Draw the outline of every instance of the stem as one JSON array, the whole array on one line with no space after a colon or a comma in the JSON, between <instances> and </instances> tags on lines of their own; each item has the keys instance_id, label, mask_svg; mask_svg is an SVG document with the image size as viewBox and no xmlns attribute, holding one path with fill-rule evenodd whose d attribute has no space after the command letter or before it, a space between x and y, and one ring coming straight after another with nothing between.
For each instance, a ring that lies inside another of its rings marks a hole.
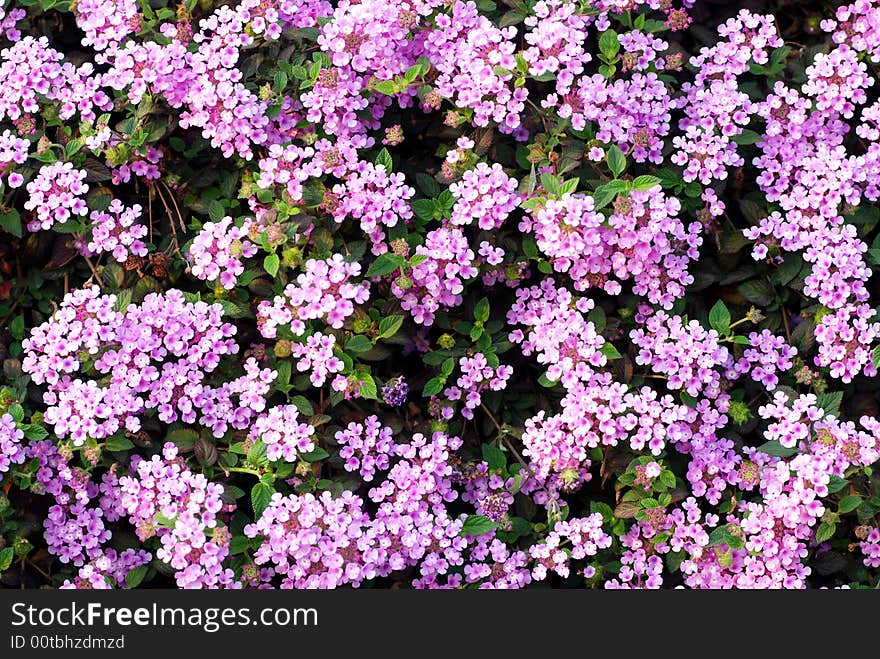
<instances>
[{"instance_id":1,"label":"stem","mask_svg":"<svg viewBox=\"0 0 880 659\"><path fill-rule=\"evenodd\" d=\"M781 310L784 326L787 342L791 345L791 333L787 309L782 305Z\"/></svg>"},{"instance_id":2,"label":"stem","mask_svg":"<svg viewBox=\"0 0 880 659\"><path fill-rule=\"evenodd\" d=\"M745 317L733 323L729 326L729 329L732 329L746 322L751 322L749 317Z\"/></svg>"},{"instance_id":3,"label":"stem","mask_svg":"<svg viewBox=\"0 0 880 659\"><path fill-rule=\"evenodd\" d=\"M94 265L91 260L88 256L84 256L84 259L92 273L97 282L100 287L104 287L104 283L101 277L98 273Z\"/></svg>"},{"instance_id":4,"label":"stem","mask_svg":"<svg viewBox=\"0 0 880 659\"><path fill-rule=\"evenodd\" d=\"M510 441L507 432L502 427L492 413L486 406L484 403L481 403L481 408L489 417L497 429L502 440L517 460L529 474L530 476L534 477L533 473L528 465Z\"/></svg>"},{"instance_id":5,"label":"stem","mask_svg":"<svg viewBox=\"0 0 880 659\"><path fill-rule=\"evenodd\" d=\"M262 477L262 473L256 470L248 468L234 467L222 467L224 471L227 475L232 472L241 473L245 473L254 475L258 477Z\"/></svg>"}]
</instances>

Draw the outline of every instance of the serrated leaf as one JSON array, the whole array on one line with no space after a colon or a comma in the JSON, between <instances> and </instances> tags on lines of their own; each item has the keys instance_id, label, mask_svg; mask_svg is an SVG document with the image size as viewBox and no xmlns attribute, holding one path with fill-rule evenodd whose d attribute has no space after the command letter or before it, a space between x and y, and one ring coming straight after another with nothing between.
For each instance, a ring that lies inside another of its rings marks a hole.
<instances>
[{"instance_id":1,"label":"serrated leaf","mask_svg":"<svg viewBox=\"0 0 880 659\"><path fill-rule=\"evenodd\" d=\"M833 416L838 416L840 412L840 407L842 403L843 391L836 392L819 394L817 397L817 401L816 405L824 410L826 414L829 414Z\"/></svg>"},{"instance_id":2,"label":"serrated leaf","mask_svg":"<svg viewBox=\"0 0 880 659\"><path fill-rule=\"evenodd\" d=\"M274 493L274 488L266 483L258 482L252 488L250 493L252 506L254 511L254 520L259 519L264 511L268 506Z\"/></svg>"},{"instance_id":3,"label":"serrated leaf","mask_svg":"<svg viewBox=\"0 0 880 659\"><path fill-rule=\"evenodd\" d=\"M608 150L607 155L607 161L612 174L617 178L626 168L626 158L620 148L613 144Z\"/></svg>"},{"instance_id":4,"label":"serrated leaf","mask_svg":"<svg viewBox=\"0 0 880 659\"><path fill-rule=\"evenodd\" d=\"M0 573L8 569L12 563L14 555L13 547L10 546L0 550Z\"/></svg>"},{"instance_id":5,"label":"serrated leaf","mask_svg":"<svg viewBox=\"0 0 880 659\"><path fill-rule=\"evenodd\" d=\"M307 462L311 463L326 459L330 457L330 455L323 447L317 447L309 452L299 453L299 457Z\"/></svg>"},{"instance_id":6,"label":"serrated leaf","mask_svg":"<svg viewBox=\"0 0 880 659\"><path fill-rule=\"evenodd\" d=\"M731 314L722 300L718 300L709 312L709 325L721 335L726 335L730 332Z\"/></svg>"},{"instance_id":7,"label":"serrated leaf","mask_svg":"<svg viewBox=\"0 0 880 659\"><path fill-rule=\"evenodd\" d=\"M268 255L264 258L263 265L265 271L271 276L276 276L279 270L280 266L280 259L277 254L273 253Z\"/></svg>"},{"instance_id":8,"label":"serrated leaf","mask_svg":"<svg viewBox=\"0 0 880 659\"><path fill-rule=\"evenodd\" d=\"M620 519L633 519L641 509L640 503L637 501L621 501L615 508L613 512L615 518Z\"/></svg>"},{"instance_id":9,"label":"serrated leaf","mask_svg":"<svg viewBox=\"0 0 880 659\"><path fill-rule=\"evenodd\" d=\"M618 359L622 357L621 353L619 352L613 344L609 343L605 343L599 351L609 359Z\"/></svg>"},{"instance_id":10,"label":"serrated leaf","mask_svg":"<svg viewBox=\"0 0 880 659\"><path fill-rule=\"evenodd\" d=\"M775 294L771 286L766 281L759 279L746 282L738 287L739 292L750 302L759 306L767 306L773 302Z\"/></svg>"},{"instance_id":11,"label":"serrated leaf","mask_svg":"<svg viewBox=\"0 0 880 659\"><path fill-rule=\"evenodd\" d=\"M397 334L404 321L404 316L398 314L394 314L383 318L379 322L379 328L378 338L390 338Z\"/></svg>"},{"instance_id":12,"label":"serrated leaf","mask_svg":"<svg viewBox=\"0 0 880 659\"><path fill-rule=\"evenodd\" d=\"M827 487L830 494L834 494L849 485L849 481L840 477L831 475L830 479Z\"/></svg>"},{"instance_id":13,"label":"serrated leaf","mask_svg":"<svg viewBox=\"0 0 880 659\"><path fill-rule=\"evenodd\" d=\"M374 346L368 337L361 335L354 335L347 340L344 346L345 351L350 353L357 354L370 350Z\"/></svg>"},{"instance_id":14,"label":"serrated leaf","mask_svg":"<svg viewBox=\"0 0 880 659\"><path fill-rule=\"evenodd\" d=\"M125 576L125 582L127 587L133 589L140 585L148 572L150 566L146 565L141 565L129 571Z\"/></svg>"},{"instance_id":15,"label":"serrated leaf","mask_svg":"<svg viewBox=\"0 0 880 659\"><path fill-rule=\"evenodd\" d=\"M799 451L797 447L788 448L781 445L779 441L775 440L771 440L756 448L758 450L772 456L783 458L789 457L798 453Z\"/></svg>"},{"instance_id":16,"label":"serrated leaf","mask_svg":"<svg viewBox=\"0 0 880 659\"><path fill-rule=\"evenodd\" d=\"M358 376L361 381L358 387L358 392L361 397L368 400L377 400L378 396L378 388L372 376L368 374L362 374Z\"/></svg>"},{"instance_id":17,"label":"serrated leaf","mask_svg":"<svg viewBox=\"0 0 880 659\"><path fill-rule=\"evenodd\" d=\"M855 510L863 503L864 499L856 495L848 495L841 499L838 505L838 514L845 514Z\"/></svg>"},{"instance_id":18,"label":"serrated leaf","mask_svg":"<svg viewBox=\"0 0 880 659\"><path fill-rule=\"evenodd\" d=\"M105 449L114 452L125 451L134 447L133 443L125 437L111 437L104 444Z\"/></svg>"},{"instance_id":19,"label":"serrated leaf","mask_svg":"<svg viewBox=\"0 0 880 659\"><path fill-rule=\"evenodd\" d=\"M745 128L739 135L736 135L731 138L733 142L739 145L751 145L756 143L762 139L760 134L754 131Z\"/></svg>"},{"instance_id":20,"label":"serrated leaf","mask_svg":"<svg viewBox=\"0 0 880 659\"><path fill-rule=\"evenodd\" d=\"M383 148L377 155L375 159L375 164L383 166L387 174L391 174L393 167L393 160L387 148Z\"/></svg>"},{"instance_id":21,"label":"serrated leaf","mask_svg":"<svg viewBox=\"0 0 880 659\"><path fill-rule=\"evenodd\" d=\"M181 452L186 452L192 450L198 435L197 431L186 428L180 428L168 432L165 440L173 443L179 448Z\"/></svg>"},{"instance_id":22,"label":"serrated leaf","mask_svg":"<svg viewBox=\"0 0 880 659\"><path fill-rule=\"evenodd\" d=\"M430 379L425 385L422 391L422 397L429 397L437 395L443 389L444 383L441 379L435 377Z\"/></svg>"},{"instance_id":23,"label":"serrated leaf","mask_svg":"<svg viewBox=\"0 0 880 659\"><path fill-rule=\"evenodd\" d=\"M369 278L383 276L392 273L400 267L400 257L391 253L386 253L379 256L370 266L365 276Z\"/></svg>"},{"instance_id":24,"label":"serrated leaf","mask_svg":"<svg viewBox=\"0 0 880 659\"><path fill-rule=\"evenodd\" d=\"M486 517L481 515L469 515L462 526L461 535L466 536L478 536L495 530L496 524Z\"/></svg>"},{"instance_id":25,"label":"serrated leaf","mask_svg":"<svg viewBox=\"0 0 880 659\"><path fill-rule=\"evenodd\" d=\"M377 82L373 85L372 89L379 94L391 96L398 93L398 86L396 82L392 80L384 80Z\"/></svg>"},{"instance_id":26,"label":"serrated leaf","mask_svg":"<svg viewBox=\"0 0 880 659\"><path fill-rule=\"evenodd\" d=\"M641 175L632 180L632 188L638 190L648 190L660 184L661 183L661 179L655 176L647 175Z\"/></svg>"},{"instance_id":27,"label":"serrated leaf","mask_svg":"<svg viewBox=\"0 0 880 659\"><path fill-rule=\"evenodd\" d=\"M485 323L489 319L490 313L490 308L488 299L484 297L479 300L475 306L474 311L474 317L476 321Z\"/></svg>"},{"instance_id":28,"label":"serrated leaf","mask_svg":"<svg viewBox=\"0 0 880 659\"><path fill-rule=\"evenodd\" d=\"M817 529L815 539L818 544L826 541L833 537L836 531L836 525L829 523L821 523Z\"/></svg>"},{"instance_id":29,"label":"serrated leaf","mask_svg":"<svg viewBox=\"0 0 880 659\"><path fill-rule=\"evenodd\" d=\"M296 395L290 399L292 404L295 405L300 413L306 416L310 416L314 415L314 408L310 401L301 395Z\"/></svg>"},{"instance_id":30,"label":"serrated leaf","mask_svg":"<svg viewBox=\"0 0 880 659\"><path fill-rule=\"evenodd\" d=\"M606 58L610 59L616 56L620 49L620 42L618 36L614 30L607 30L599 37L599 47L601 52Z\"/></svg>"},{"instance_id":31,"label":"serrated leaf","mask_svg":"<svg viewBox=\"0 0 880 659\"><path fill-rule=\"evenodd\" d=\"M490 444L483 444L481 448L483 460L486 462L490 471L496 471L505 468L507 461L505 455L500 449Z\"/></svg>"},{"instance_id":32,"label":"serrated leaf","mask_svg":"<svg viewBox=\"0 0 880 659\"><path fill-rule=\"evenodd\" d=\"M19 238L22 238L22 224L20 214L16 209L11 209L0 216L0 226L6 231Z\"/></svg>"}]
</instances>

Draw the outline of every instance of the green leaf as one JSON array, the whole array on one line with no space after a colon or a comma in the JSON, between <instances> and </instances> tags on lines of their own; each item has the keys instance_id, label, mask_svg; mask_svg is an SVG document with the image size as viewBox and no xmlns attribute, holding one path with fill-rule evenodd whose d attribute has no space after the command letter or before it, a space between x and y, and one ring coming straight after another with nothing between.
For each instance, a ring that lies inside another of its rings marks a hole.
<instances>
[{"instance_id":1,"label":"green leaf","mask_svg":"<svg viewBox=\"0 0 880 659\"><path fill-rule=\"evenodd\" d=\"M330 454L322 447L317 447L311 451L299 454L299 457L306 461L311 463L320 461L329 458Z\"/></svg>"},{"instance_id":2,"label":"green leaf","mask_svg":"<svg viewBox=\"0 0 880 659\"><path fill-rule=\"evenodd\" d=\"M380 94L391 96L397 94L399 90L396 82L392 80L383 80L375 83L373 86L374 91Z\"/></svg>"},{"instance_id":3,"label":"green leaf","mask_svg":"<svg viewBox=\"0 0 880 659\"><path fill-rule=\"evenodd\" d=\"M377 155L374 161L376 165L380 165L384 167L386 173L391 174L393 167L393 160L387 148L383 148Z\"/></svg>"},{"instance_id":4,"label":"green leaf","mask_svg":"<svg viewBox=\"0 0 880 659\"><path fill-rule=\"evenodd\" d=\"M873 363L876 368L880 369L880 344L874 350L872 359Z\"/></svg>"},{"instance_id":5,"label":"green leaf","mask_svg":"<svg viewBox=\"0 0 880 659\"><path fill-rule=\"evenodd\" d=\"M614 145L608 149L607 156L607 162L612 173L616 178L625 170L627 165L626 158L620 148Z\"/></svg>"},{"instance_id":6,"label":"green leaf","mask_svg":"<svg viewBox=\"0 0 880 659\"><path fill-rule=\"evenodd\" d=\"M834 536L836 529L836 525L831 523L821 523L817 529L815 539L817 543L825 542Z\"/></svg>"},{"instance_id":7,"label":"green leaf","mask_svg":"<svg viewBox=\"0 0 880 659\"><path fill-rule=\"evenodd\" d=\"M16 340L20 340L23 338L25 330L25 321L23 315L16 315L9 324L9 328L12 335Z\"/></svg>"},{"instance_id":8,"label":"green leaf","mask_svg":"<svg viewBox=\"0 0 880 659\"><path fill-rule=\"evenodd\" d=\"M713 530L709 537L710 546L715 546L725 544L732 549L740 549L743 545L743 539L738 535L730 531L728 525L724 525Z\"/></svg>"},{"instance_id":9,"label":"green leaf","mask_svg":"<svg viewBox=\"0 0 880 659\"><path fill-rule=\"evenodd\" d=\"M11 209L0 216L0 226L6 231L19 238L22 236L22 224L20 214L16 209Z\"/></svg>"},{"instance_id":10,"label":"green leaf","mask_svg":"<svg viewBox=\"0 0 880 659\"><path fill-rule=\"evenodd\" d=\"M125 437L110 437L104 444L105 449L114 452L125 451L134 447L133 443Z\"/></svg>"},{"instance_id":11,"label":"green leaf","mask_svg":"<svg viewBox=\"0 0 880 659\"><path fill-rule=\"evenodd\" d=\"M709 312L709 323L711 327L723 336L730 332L731 314L722 300L718 300Z\"/></svg>"},{"instance_id":12,"label":"green leaf","mask_svg":"<svg viewBox=\"0 0 880 659\"><path fill-rule=\"evenodd\" d=\"M422 391L422 397L430 397L438 394L443 389L444 381L439 378L435 377L428 380Z\"/></svg>"},{"instance_id":13,"label":"green leaf","mask_svg":"<svg viewBox=\"0 0 880 659\"><path fill-rule=\"evenodd\" d=\"M751 145L756 143L762 139L760 134L752 130L744 129L741 134L732 137L733 142L739 145Z\"/></svg>"},{"instance_id":14,"label":"green leaf","mask_svg":"<svg viewBox=\"0 0 880 659\"><path fill-rule=\"evenodd\" d=\"M609 343L605 343L599 351L609 359L618 359L622 357L622 356L613 344Z\"/></svg>"},{"instance_id":15,"label":"green leaf","mask_svg":"<svg viewBox=\"0 0 880 659\"><path fill-rule=\"evenodd\" d=\"M379 277L392 273L400 267L400 257L392 253L386 253L379 256L370 266L366 274L366 278Z\"/></svg>"},{"instance_id":16,"label":"green leaf","mask_svg":"<svg viewBox=\"0 0 880 659\"><path fill-rule=\"evenodd\" d=\"M792 281L798 274L801 270L803 266L803 260L800 254L796 253L787 253L783 262L771 276L771 280L776 284L781 285L785 285Z\"/></svg>"},{"instance_id":17,"label":"green leaf","mask_svg":"<svg viewBox=\"0 0 880 659\"><path fill-rule=\"evenodd\" d=\"M484 297L479 300L475 306L474 311L474 317L476 321L485 323L489 319L490 313L490 308L488 299Z\"/></svg>"},{"instance_id":18,"label":"green leaf","mask_svg":"<svg viewBox=\"0 0 880 659\"><path fill-rule=\"evenodd\" d=\"M232 555L237 555L245 552L249 545L249 539L245 536L238 535L233 537L230 542L229 549L229 553Z\"/></svg>"},{"instance_id":19,"label":"green leaf","mask_svg":"<svg viewBox=\"0 0 880 659\"><path fill-rule=\"evenodd\" d=\"M225 216L225 207L220 201L214 200L208 204L208 212L209 216L212 221L217 222L221 221Z\"/></svg>"},{"instance_id":20,"label":"green leaf","mask_svg":"<svg viewBox=\"0 0 880 659\"><path fill-rule=\"evenodd\" d=\"M14 554L13 547L9 546L0 551L0 573L8 569L12 563Z\"/></svg>"},{"instance_id":21,"label":"green leaf","mask_svg":"<svg viewBox=\"0 0 880 659\"><path fill-rule=\"evenodd\" d=\"M310 401L301 395L296 395L291 398L291 403L295 405L301 414L308 416L314 415L314 409Z\"/></svg>"},{"instance_id":22,"label":"green leaf","mask_svg":"<svg viewBox=\"0 0 880 659\"><path fill-rule=\"evenodd\" d=\"M825 413L834 416L839 416L841 403L842 403L843 391L819 394L817 397L817 406L823 409Z\"/></svg>"},{"instance_id":23,"label":"green leaf","mask_svg":"<svg viewBox=\"0 0 880 659\"><path fill-rule=\"evenodd\" d=\"M35 424L28 424L21 427L26 438L31 441L40 441L49 435L48 431L42 426Z\"/></svg>"},{"instance_id":24,"label":"green leaf","mask_svg":"<svg viewBox=\"0 0 880 659\"><path fill-rule=\"evenodd\" d=\"M10 405L7 411L13 418L15 422L20 424L23 420L24 416L24 410L22 406L18 403L14 403Z\"/></svg>"},{"instance_id":25,"label":"green leaf","mask_svg":"<svg viewBox=\"0 0 880 659\"><path fill-rule=\"evenodd\" d=\"M288 77L286 72L280 70L275 73L273 80L275 91L280 92L284 91L288 83Z\"/></svg>"},{"instance_id":26,"label":"green leaf","mask_svg":"<svg viewBox=\"0 0 880 659\"><path fill-rule=\"evenodd\" d=\"M434 218L435 204L434 199L419 199L411 202L411 206L416 216L420 219L426 222L431 220Z\"/></svg>"},{"instance_id":27,"label":"green leaf","mask_svg":"<svg viewBox=\"0 0 880 659\"><path fill-rule=\"evenodd\" d=\"M374 379L370 374L362 373L358 376L361 380L361 383L358 388L358 392L362 398L370 400L376 400L378 397L378 389Z\"/></svg>"},{"instance_id":28,"label":"green leaf","mask_svg":"<svg viewBox=\"0 0 880 659\"><path fill-rule=\"evenodd\" d=\"M860 497L856 495L850 495L842 498L838 505L838 514L845 514L854 511L861 505L864 500Z\"/></svg>"},{"instance_id":29,"label":"green leaf","mask_svg":"<svg viewBox=\"0 0 880 659\"><path fill-rule=\"evenodd\" d=\"M767 306L773 302L775 295L772 287L765 281L761 279L756 279L741 284L738 288L739 292L749 301L759 306Z\"/></svg>"},{"instance_id":30,"label":"green leaf","mask_svg":"<svg viewBox=\"0 0 880 659\"><path fill-rule=\"evenodd\" d=\"M830 494L836 493L844 488L849 484L848 480L841 478L837 476L831 476L827 487Z\"/></svg>"},{"instance_id":31,"label":"green leaf","mask_svg":"<svg viewBox=\"0 0 880 659\"><path fill-rule=\"evenodd\" d=\"M280 267L280 259L278 255L273 253L266 256L263 262L263 266L266 272L271 276L276 276Z\"/></svg>"},{"instance_id":32,"label":"green leaf","mask_svg":"<svg viewBox=\"0 0 880 659\"><path fill-rule=\"evenodd\" d=\"M149 565L142 565L129 571L125 576L125 582L128 588L135 588L142 583L149 569Z\"/></svg>"},{"instance_id":33,"label":"green leaf","mask_svg":"<svg viewBox=\"0 0 880 659\"><path fill-rule=\"evenodd\" d=\"M603 208L613 201L617 194L627 190L628 181L613 180L598 187L593 194L594 202L594 208L597 210Z\"/></svg>"},{"instance_id":34,"label":"green leaf","mask_svg":"<svg viewBox=\"0 0 880 659\"><path fill-rule=\"evenodd\" d=\"M496 528L496 524L486 517L481 515L469 515L464 523L461 531L461 535L466 536L478 536L492 531Z\"/></svg>"},{"instance_id":35,"label":"green leaf","mask_svg":"<svg viewBox=\"0 0 880 659\"><path fill-rule=\"evenodd\" d=\"M398 332L404 321L404 316L398 314L394 314L381 319L379 323L379 329L378 338L389 338L393 336Z\"/></svg>"},{"instance_id":36,"label":"green leaf","mask_svg":"<svg viewBox=\"0 0 880 659\"><path fill-rule=\"evenodd\" d=\"M345 351L350 353L357 354L370 350L373 346L373 345L369 338L363 335L354 335L347 340L344 346Z\"/></svg>"},{"instance_id":37,"label":"green leaf","mask_svg":"<svg viewBox=\"0 0 880 659\"><path fill-rule=\"evenodd\" d=\"M614 58L620 50L620 44L618 36L613 30L607 30L599 37L599 47L602 54L608 59Z\"/></svg>"},{"instance_id":38,"label":"green leaf","mask_svg":"<svg viewBox=\"0 0 880 659\"><path fill-rule=\"evenodd\" d=\"M638 190L648 190L660 184L661 183L661 179L655 176L645 175L641 175L632 180L632 188Z\"/></svg>"},{"instance_id":39,"label":"green leaf","mask_svg":"<svg viewBox=\"0 0 880 659\"><path fill-rule=\"evenodd\" d=\"M558 179L555 175L548 173L542 173L539 177L542 187L544 187L550 197L555 197L559 196L559 183Z\"/></svg>"},{"instance_id":40,"label":"green leaf","mask_svg":"<svg viewBox=\"0 0 880 659\"><path fill-rule=\"evenodd\" d=\"M275 491L273 487L261 482L257 482L251 490L251 502L253 507L255 520L260 518L265 509L267 508Z\"/></svg>"},{"instance_id":41,"label":"green leaf","mask_svg":"<svg viewBox=\"0 0 880 659\"><path fill-rule=\"evenodd\" d=\"M189 451L193 449L195 442L198 438L198 434L196 430L185 428L180 428L168 432L165 440L173 443L183 452Z\"/></svg>"},{"instance_id":42,"label":"green leaf","mask_svg":"<svg viewBox=\"0 0 880 659\"><path fill-rule=\"evenodd\" d=\"M483 444L481 448L483 458L486 462L490 471L496 471L505 468L507 463L506 457L502 451L496 447L490 444Z\"/></svg>"},{"instance_id":43,"label":"green leaf","mask_svg":"<svg viewBox=\"0 0 880 659\"><path fill-rule=\"evenodd\" d=\"M798 453L799 451L797 447L789 448L782 446L776 439L765 443L758 447L757 450L772 456L783 458L789 457Z\"/></svg>"}]
</instances>

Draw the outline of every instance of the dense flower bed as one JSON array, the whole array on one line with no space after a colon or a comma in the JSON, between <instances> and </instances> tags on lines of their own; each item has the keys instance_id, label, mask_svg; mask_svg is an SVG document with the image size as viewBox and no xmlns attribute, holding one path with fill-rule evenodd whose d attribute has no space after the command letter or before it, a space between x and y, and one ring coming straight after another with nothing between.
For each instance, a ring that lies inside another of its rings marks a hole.
<instances>
[{"instance_id":1,"label":"dense flower bed","mask_svg":"<svg viewBox=\"0 0 880 659\"><path fill-rule=\"evenodd\" d=\"M880 265L880 67L880 3L858 0L829 12L817 3L753 2L746 8L693 0L240 0L114 0L19 0L0 10L0 295L2 382L0 395L0 584L76 588L332 588L336 587L519 588L534 585L603 588L737 588L876 587L880 578L880 403L880 318L872 270Z\"/></svg>"}]
</instances>

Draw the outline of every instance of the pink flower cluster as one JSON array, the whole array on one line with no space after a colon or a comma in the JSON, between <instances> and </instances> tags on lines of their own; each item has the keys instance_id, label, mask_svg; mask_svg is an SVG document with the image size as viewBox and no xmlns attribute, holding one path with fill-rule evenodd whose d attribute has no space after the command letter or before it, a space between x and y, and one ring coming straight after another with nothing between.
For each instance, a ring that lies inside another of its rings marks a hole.
<instances>
[{"instance_id":1,"label":"pink flower cluster","mask_svg":"<svg viewBox=\"0 0 880 659\"><path fill-rule=\"evenodd\" d=\"M300 454L309 452L315 449L314 427L307 423L301 422L297 408L293 405L283 405L270 408L266 413L260 415L255 419L248 436L254 441L262 441L266 446L266 456L269 460L274 461L282 459L287 462L296 462Z\"/></svg>"},{"instance_id":2,"label":"pink flower cluster","mask_svg":"<svg viewBox=\"0 0 880 659\"><path fill-rule=\"evenodd\" d=\"M253 257L257 251L257 246L247 239L251 222L247 221L240 227L234 224L232 218L228 216L217 222L206 222L193 240L188 250L191 272L197 279L219 283L223 288L230 289L235 287L238 277L242 275L245 269L241 259Z\"/></svg>"},{"instance_id":3,"label":"pink flower cluster","mask_svg":"<svg viewBox=\"0 0 880 659\"><path fill-rule=\"evenodd\" d=\"M304 343L291 343L291 350L292 356L298 359L296 366L300 372L310 371L310 381L314 387L321 387L330 375L340 372L344 366L343 361L335 356L336 338L331 334L325 334L318 332L308 337Z\"/></svg>"},{"instance_id":4,"label":"pink flower cluster","mask_svg":"<svg viewBox=\"0 0 880 659\"><path fill-rule=\"evenodd\" d=\"M474 169L466 171L459 182L453 183L448 190L456 200L450 219L450 223L461 226L470 225L476 220L480 229L491 230L500 228L511 212L519 205L520 197L517 192L518 182L507 175L499 164L490 165L480 162Z\"/></svg>"},{"instance_id":5,"label":"pink flower cluster","mask_svg":"<svg viewBox=\"0 0 880 659\"><path fill-rule=\"evenodd\" d=\"M84 170L75 169L72 163L59 161L53 164L41 167L37 175L26 187L29 197L23 206L27 210L34 211L35 215L34 219L28 223L28 230L35 231L50 229L55 223L64 224L73 216L83 216L87 214L88 208L83 198L90 188L84 181L87 174Z\"/></svg>"},{"instance_id":6,"label":"pink flower cluster","mask_svg":"<svg viewBox=\"0 0 880 659\"><path fill-rule=\"evenodd\" d=\"M11 414L7 413L0 416L0 475L8 472L13 465L20 464L25 461L25 451L21 443L24 438L24 432L18 428Z\"/></svg>"},{"instance_id":7,"label":"pink flower cluster","mask_svg":"<svg viewBox=\"0 0 880 659\"><path fill-rule=\"evenodd\" d=\"M744 160L738 153L733 138L742 133L744 127L756 110L755 105L740 88L739 77L748 72L751 63L766 64L769 59L769 49L780 47L782 43L772 17L754 14L742 9L738 15L719 27L718 32L723 39L711 47L705 47L689 62L697 71L695 82L683 84L684 95L676 104L685 114L678 124L683 135L674 137L672 141L676 151L671 158L671 162L685 167L683 177L685 181L699 180L703 184L727 178L727 168L744 165Z\"/></svg>"},{"instance_id":8,"label":"pink flower cluster","mask_svg":"<svg viewBox=\"0 0 880 659\"><path fill-rule=\"evenodd\" d=\"M107 211L92 211L90 217L92 224L92 235L87 247L92 254L109 253L120 263L125 263L130 256L145 257L148 253L148 248L142 239L147 236L148 228L137 221L142 212L142 207L136 204L131 207L125 207L120 200L114 198Z\"/></svg>"},{"instance_id":9,"label":"pink flower cluster","mask_svg":"<svg viewBox=\"0 0 880 659\"><path fill-rule=\"evenodd\" d=\"M482 391L500 391L504 389L513 371L512 367L505 365L492 366L483 353L477 352L471 357L461 357L458 364L461 374L456 381L456 385L444 390L444 396L451 401L463 400L463 406L460 412L464 418L473 419L473 410L478 408L482 402ZM449 413L453 412L450 407Z\"/></svg>"},{"instance_id":10,"label":"pink flower cluster","mask_svg":"<svg viewBox=\"0 0 880 659\"><path fill-rule=\"evenodd\" d=\"M182 293L173 289L163 294L149 293L141 304L116 311L116 295L101 295L97 288L75 290L65 297L58 312L48 321L35 329L23 343L25 354L23 366L35 383L49 386L43 396L47 407L45 418L59 437L70 436L76 445L82 445L88 438L103 439L122 429L135 432L141 428L140 414L155 408L159 419L169 424L179 419L191 423L199 419L221 436L228 426L246 428L253 415L263 410L268 389L276 374L271 370L258 368L253 358L245 364L246 375L212 388L205 377L217 368L223 356L237 353L234 326L221 322L222 306L186 302ZM91 368L103 375L100 383L82 376Z\"/></svg>"},{"instance_id":11,"label":"pink flower cluster","mask_svg":"<svg viewBox=\"0 0 880 659\"><path fill-rule=\"evenodd\" d=\"M668 314L661 310L646 318L643 328L637 328L631 331L630 338L640 350L635 360L636 364L648 366L655 372L667 376L667 386L674 390L683 389L690 395L696 397L702 395L710 399L717 398L721 391L721 369L730 369L733 365L733 359L727 348L719 344L719 334L714 330L706 330L695 320L686 321L680 316Z\"/></svg>"},{"instance_id":12,"label":"pink flower cluster","mask_svg":"<svg viewBox=\"0 0 880 659\"><path fill-rule=\"evenodd\" d=\"M613 538L602 530L602 514L595 513L585 517L561 521L556 524L543 543L532 545L528 551L535 564L532 571L532 578L536 580L544 580L549 572L553 572L563 577L568 577L570 573L569 563L572 559L577 560L596 555L600 549L605 549L611 546ZM590 567L584 570L584 577L589 578L595 574L595 568Z\"/></svg>"},{"instance_id":13,"label":"pink flower cluster","mask_svg":"<svg viewBox=\"0 0 880 659\"><path fill-rule=\"evenodd\" d=\"M335 439L341 447L339 454L345 461L344 467L348 471L357 471L366 482L371 482L374 478L377 470L382 471L387 470L390 465L390 457L394 454L395 445L391 428L382 426L375 414L365 418L363 424L351 421L345 429L338 431L335 435Z\"/></svg>"},{"instance_id":14,"label":"pink flower cluster","mask_svg":"<svg viewBox=\"0 0 880 659\"><path fill-rule=\"evenodd\" d=\"M392 282L392 292L398 298L403 309L410 312L415 322L427 326L433 325L435 312L442 306L455 306L461 303L465 280L475 277L479 272L473 264L475 255L462 231L456 227L442 226L426 234L425 243L416 248L415 255L427 257L412 268L408 275L399 277Z\"/></svg>"},{"instance_id":15,"label":"pink flower cluster","mask_svg":"<svg viewBox=\"0 0 880 659\"><path fill-rule=\"evenodd\" d=\"M373 244L371 249L374 254L380 254L387 251L383 227L395 227L400 220L409 220L412 216L412 210L407 202L415 193L414 189L406 185L403 173L388 173L383 166L361 161L353 171L346 176L344 183L333 186L333 218L340 223L349 218L359 221L362 230Z\"/></svg>"},{"instance_id":16,"label":"pink flower cluster","mask_svg":"<svg viewBox=\"0 0 880 659\"><path fill-rule=\"evenodd\" d=\"M133 464L132 475L119 477L119 507L135 527L138 537L142 542L156 534L162 543L155 556L176 570L175 575L179 588L194 588L241 587L234 579L234 573L222 564L228 553L229 536L218 523L217 515L225 507L221 498L223 487L189 470L178 456L178 448L169 441L163 447L161 455L155 455L149 460L140 460Z\"/></svg>"},{"instance_id":17,"label":"pink flower cluster","mask_svg":"<svg viewBox=\"0 0 880 659\"><path fill-rule=\"evenodd\" d=\"M260 332L266 338L276 338L279 326L288 326L294 335L301 336L306 332L306 321L322 319L332 328L341 329L345 320L354 312L354 304L364 304L369 299L369 281L354 284L351 280L361 274L361 265L356 262L348 262L338 253L326 259L310 259L305 263L303 272L297 276L296 280L285 287L283 295L275 297L273 301L264 300L258 305L257 315Z\"/></svg>"}]
</instances>

